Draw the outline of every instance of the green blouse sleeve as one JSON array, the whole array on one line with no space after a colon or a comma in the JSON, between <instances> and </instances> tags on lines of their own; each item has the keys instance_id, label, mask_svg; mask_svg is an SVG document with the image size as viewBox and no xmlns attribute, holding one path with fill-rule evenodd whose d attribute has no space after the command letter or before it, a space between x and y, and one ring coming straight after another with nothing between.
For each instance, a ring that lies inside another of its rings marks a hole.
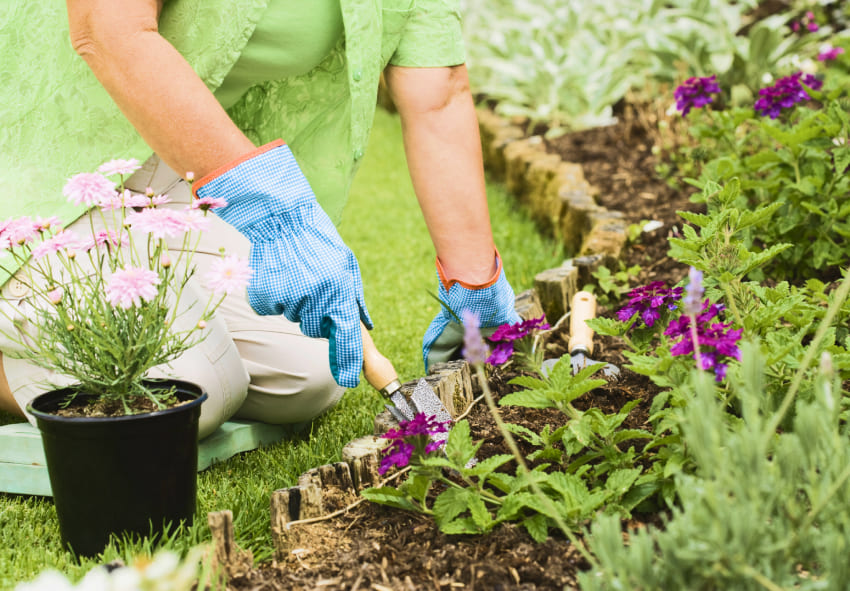
<instances>
[{"instance_id":1,"label":"green blouse sleeve","mask_svg":"<svg viewBox=\"0 0 850 591\"><path fill-rule=\"evenodd\" d=\"M458 65L465 62L465 51L462 37L460 8L457 0L415 0L414 4L397 48L390 60L390 64L398 66L415 67L433 67Z\"/></svg>"}]
</instances>

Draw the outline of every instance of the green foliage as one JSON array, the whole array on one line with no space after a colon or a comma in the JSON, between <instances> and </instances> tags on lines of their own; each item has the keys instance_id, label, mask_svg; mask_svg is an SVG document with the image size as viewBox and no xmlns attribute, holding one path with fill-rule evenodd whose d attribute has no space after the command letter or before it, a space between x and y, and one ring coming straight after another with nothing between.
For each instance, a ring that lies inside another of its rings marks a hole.
<instances>
[{"instance_id":1,"label":"green foliage","mask_svg":"<svg viewBox=\"0 0 850 591\"><path fill-rule=\"evenodd\" d=\"M639 265L635 265L628 267L621 261L619 261L618 270L614 271L605 266L601 266L592 273L596 285L586 286L583 289L599 292L597 295L598 301L601 305L606 305L614 301L619 300L622 295L628 291L633 280L636 280L641 269Z\"/></svg>"},{"instance_id":2,"label":"green foliage","mask_svg":"<svg viewBox=\"0 0 850 591\"><path fill-rule=\"evenodd\" d=\"M627 544L623 542L619 521L601 516L593 525L587 542L600 563L592 572L580 575L581 589L842 589L850 575L846 558L850 528L850 454L847 424L839 420L840 379L825 362L820 366L813 399L798 402L792 428L775 434L776 414L765 410L771 405L764 388L766 362L757 343L744 348L741 373L734 383L734 394L741 402L741 419L728 414L713 382L695 373L690 382L691 397L681 413L682 438L696 465L695 473L675 476L680 502L663 529L632 530Z\"/></svg>"},{"instance_id":3,"label":"green foliage","mask_svg":"<svg viewBox=\"0 0 850 591\"><path fill-rule=\"evenodd\" d=\"M775 120L755 116L750 109L734 109L727 113L711 113L694 125L692 132L701 143L700 150L709 151L711 155L703 165L698 179L691 182L703 190L703 196L707 199L709 216L722 215L726 212L754 210L760 213L736 224L744 239L742 245L754 254L762 249L778 249L781 243L788 244L770 266L770 276L784 278L814 277L825 267L844 264L850 235L850 178L845 172L850 164L850 146L846 144L850 131L850 116L840 91L821 93L810 91L811 95L823 104L822 108L813 109L799 104L785 116ZM712 199L717 183L729 185L733 182L740 183L734 194ZM726 220L711 220L716 227L726 224Z\"/></svg>"},{"instance_id":4,"label":"green foliage","mask_svg":"<svg viewBox=\"0 0 850 591\"><path fill-rule=\"evenodd\" d=\"M721 85L728 90L724 102L752 102L765 74L784 75L796 70L798 56L814 57L818 43L830 30L824 26L817 34L792 35L786 24L791 13L750 23L748 13L758 2L730 2L723 0L678 0L670 3L656 0L608 0L590 3L573 0L499 0L476 3L468 0L462 3L471 80L476 90L497 101L497 110L506 115L522 115L537 123L547 123L551 134L612 123L615 104L629 91L679 83L688 77L716 74Z\"/></svg>"}]
</instances>

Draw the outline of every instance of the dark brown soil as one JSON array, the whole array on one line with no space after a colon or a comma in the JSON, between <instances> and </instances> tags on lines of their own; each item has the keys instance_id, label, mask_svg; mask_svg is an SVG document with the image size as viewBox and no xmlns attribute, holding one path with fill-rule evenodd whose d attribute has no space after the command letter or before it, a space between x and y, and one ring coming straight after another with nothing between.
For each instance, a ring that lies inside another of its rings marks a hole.
<instances>
[{"instance_id":1,"label":"dark brown soil","mask_svg":"<svg viewBox=\"0 0 850 591\"><path fill-rule=\"evenodd\" d=\"M522 527L507 525L481 536L448 536L439 532L430 518L364 502L336 519L299 527L291 541L289 556L279 562L261 564L247 575L230 581L230 588L241 591L289 589L486 589L527 590L576 588L576 573L589 567L578 549L554 531L545 544L535 544ZM664 225L630 245L623 259L625 264L642 266L636 285L659 279L671 285L686 275L687 269L667 258L667 237L682 225L676 209L696 210L686 192L673 189L655 173L657 161L651 146L657 141L657 115L650 106L625 107L618 125L569 134L547 142L547 150L561 154L565 160L582 163L588 181L596 188L597 201L608 209L622 211L630 224L655 219ZM608 413L617 412L627 401L640 400L623 427L647 429L648 407L658 389L646 378L623 368L620 379L589 393L574 403L583 410L593 405ZM474 440L484 440L479 457L508 451L485 405L477 405L468 416ZM503 419L539 431L546 423L556 425L565 419L560 411L503 408ZM622 344L613 339L597 337L594 358L623 367ZM511 375L496 373L490 381L497 397L514 387L506 384ZM565 335L554 335L549 341L550 353L566 352ZM659 515L643 515L645 521L659 522ZM642 525L638 520L623 524L633 527ZM603 307L598 311L602 315L613 313Z\"/></svg>"}]
</instances>

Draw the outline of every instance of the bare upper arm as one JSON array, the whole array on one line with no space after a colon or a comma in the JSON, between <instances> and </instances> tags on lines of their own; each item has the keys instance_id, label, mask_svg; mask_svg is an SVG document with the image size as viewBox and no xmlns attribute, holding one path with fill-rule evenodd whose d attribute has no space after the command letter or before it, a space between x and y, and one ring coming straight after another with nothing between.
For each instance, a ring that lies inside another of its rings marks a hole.
<instances>
[{"instance_id":1,"label":"bare upper arm","mask_svg":"<svg viewBox=\"0 0 850 591\"><path fill-rule=\"evenodd\" d=\"M385 69L385 78L391 98L402 115L438 111L444 108L457 97L469 91L469 82L465 65L446 67L422 68L414 68L390 65Z\"/></svg>"},{"instance_id":2,"label":"bare upper arm","mask_svg":"<svg viewBox=\"0 0 850 591\"><path fill-rule=\"evenodd\" d=\"M70 39L73 47L81 55L86 58L106 50L116 43L130 38L139 33L157 31L159 18L164 0L67 0Z\"/></svg>"}]
</instances>

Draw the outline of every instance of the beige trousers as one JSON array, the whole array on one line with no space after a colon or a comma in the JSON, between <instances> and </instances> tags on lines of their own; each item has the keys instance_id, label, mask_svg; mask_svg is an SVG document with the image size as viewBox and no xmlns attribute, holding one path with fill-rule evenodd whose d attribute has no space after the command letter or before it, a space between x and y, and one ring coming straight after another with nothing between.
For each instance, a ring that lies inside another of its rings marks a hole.
<instances>
[{"instance_id":1,"label":"beige trousers","mask_svg":"<svg viewBox=\"0 0 850 591\"><path fill-rule=\"evenodd\" d=\"M205 437L231 417L251 419L276 424L305 422L316 417L338 402L345 390L334 381L330 371L327 340L310 338L302 334L298 326L282 316L259 316L248 304L245 294L231 294L226 297L206 329L206 338L167 365L154 369L151 377L172 377L196 383L206 390L208 397L201 410L200 437ZM7 338L0 337L4 369L14 398L22 410L36 396L52 388L70 384L70 378L53 373L26 360L14 357L15 344ZM248 259L250 245L247 239L234 228L213 214L210 228L201 234L200 243L193 260L197 268L196 277L203 277L213 261L220 257L220 250ZM182 208L192 200L188 184L154 156L126 182L127 188L142 193L149 186L157 193L167 193L173 202L168 207ZM29 289L13 277L0 291L6 314L0 314L0 332L16 332L9 315L16 316L15 323L26 323ZM192 293L183 295L187 306L195 297L201 309L209 296L199 283L193 282ZM70 225L81 233L88 234L89 215ZM183 245L179 237L169 241L169 248L178 249ZM34 417L27 413L28 420L34 424Z\"/></svg>"}]
</instances>

